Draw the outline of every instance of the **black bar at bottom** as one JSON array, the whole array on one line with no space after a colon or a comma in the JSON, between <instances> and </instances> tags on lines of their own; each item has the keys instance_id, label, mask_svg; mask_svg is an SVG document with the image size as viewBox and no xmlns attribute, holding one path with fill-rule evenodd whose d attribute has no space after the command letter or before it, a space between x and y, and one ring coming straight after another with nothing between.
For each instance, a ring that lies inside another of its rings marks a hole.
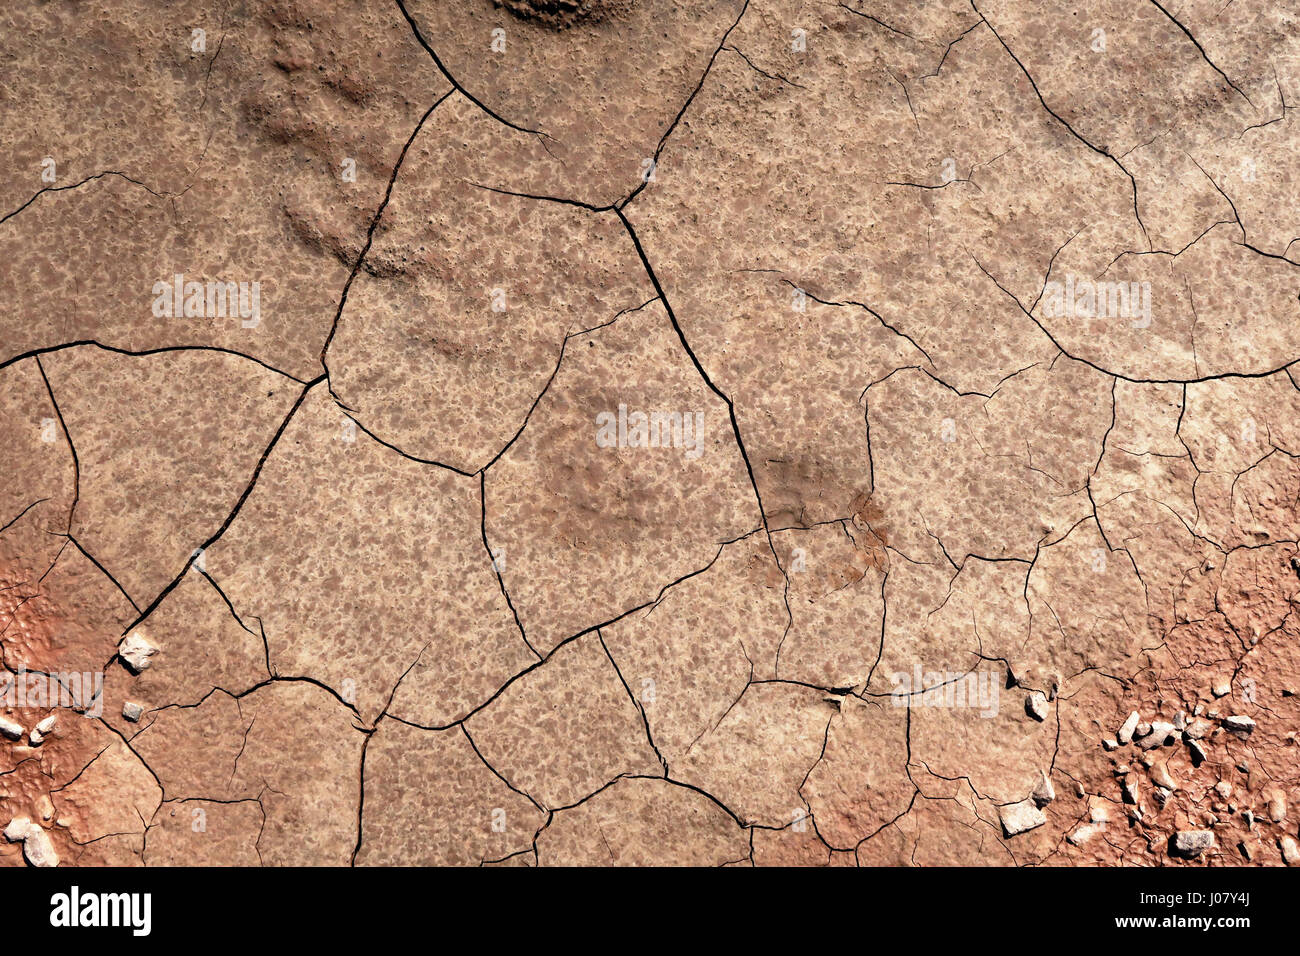
<instances>
[{"instance_id":1,"label":"black bar at bottom","mask_svg":"<svg viewBox=\"0 0 1300 956\"><path fill-rule=\"evenodd\" d=\"M115 945L224 946L328 945L333 948L415 939L440 947L466 937L504 946L535 945L552 935L570 947L585 938L607 947L692 936L693 945L738 945L753 937L770 947L780 936L805 947L877 945L895 940L901 945L967 944L978 939L1052 942L1134 938L1152 941L1170 933L1230 944L1262 928L1273 938L1294 926L1296 880L1283 869L1177 868L1152 869L931 869L659 871L554 870L546 873L515 869L303 870L212 869L88 870L12 870L0 877L0 896L22 943L114 941Z\"/></svg>"}]
</instances>

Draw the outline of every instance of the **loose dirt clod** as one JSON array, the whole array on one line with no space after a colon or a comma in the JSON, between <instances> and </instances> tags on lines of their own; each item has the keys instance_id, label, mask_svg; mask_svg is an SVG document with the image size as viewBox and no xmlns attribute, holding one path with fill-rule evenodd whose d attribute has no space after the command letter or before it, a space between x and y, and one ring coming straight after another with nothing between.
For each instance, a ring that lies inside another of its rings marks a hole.
<instances>
[{"instance_id":1,"label":"loose dirt clod","mask_svg":"<svg viewBox=\"0 0 1300 956\"><path fill-rule=\"evenodd\" d=\"M1131 742L1135 731L1140 720L1140 714L1136 711L1132 711L1117 733L1116 740L1121 744L1127 744Z\"/></svg>"},{"instance_id":2,"label":"loose dirt clod","mask_svg":"<svg viewBox=\"0 0 1300 956\"><path fill-rule=\"evenodd\" d=\"M1047 819L1040 809L1030 799L999 808L999 815L1004 835L1009 838L1029 831L1045 824Z\"/></svg>"},{"instance_id":3,"label":"loose dirt clod","mask_svg":"<svg viewBox=\"0 0 1300 956\"><path fill-rule=\"evenodd\" d=\"M40 746L46 736L52 732L57 725L57 714L50 714L35 725L30 734L29 740L33 747Z\"/></svg>"},{"instance_id":4,"label":"loose dirt clod","mask_svg":"<svg viewBox=\"0 0 1300 956\"><path fill-rule=\"evenodd\" d=\"M1139 737L1136 744L1144 750L1151 750L1171 743L1177 733L1172 723L1157 721L1151 724L1149 732Z\"/></svg>"},{"instance_id":5,"label":"loose dirt clod","mask_svg":"<svg viewBox=\"0 0 1300 956\"><path fill-rule=\"evenodd\" d=\"M120 642L118 653L121 658L132 671L137 674L151 667L151 659L158 649L140 634L133 632Z\"/></svg>"},{"instance_id":6,"label":"loose dirt clod","mask_svg":"<svg viewBox=\"0 0 1300 956\"><path fill-rule=\"evenodd\" d=\"M1038 780L1032 792L1031 797L1036 805L1041 808L1052 802L1055 798L1055 791L1050 778L1046 772L1040 770Z\"/></svg>"},{"instance_id":7,"label":"loose dirt clod","mask_svg":"<svg viewBox=\"0 0 1300 956\"><path fill-rule=\"evenodd\" d=\"M57 867L59 859L48 833L45 829L24 816L12 819L4 831L4 838L10 843L22 842L24 857L28 864L34 867Z\"/></svg>"},{"instance_id":8,"label":"loose dirt clod","mask_svg":"<svg viewBox=\"0 0 1300 956\"><path fill-rule=\"evenodd\" d=\"M1270 794L1268 804L1268 813L1270 821L1276 823L1280 823L1285 820L1287 813L1287 808L1285 796L1279 791L1275 790Z\"/></svg>"},{"instance_id":9,"label":"loose dirt clod","mask_svg":"<svg viewBox=\"0 0 1300 956\"><path fill-rule=\"evenodd\" d=\"M1242 739L1249 737L1256 727L1256 722L1248 716L1232 715L1223 718L1223 726L1230 732Z\"/></svg>"},{"instance_id":10,"label":"loose dirt clod","mask_svg":"<svg viewBox=\"0 0 1300 956\"><path fill-rule=\"evenodd\" d=\"M1067 836L1067 840L1073 845L1078 846L1085 843L1104 832L1104 826L1093 823L1088 823L1080 826L1073 831Z\"/></svg>"},{"instance_id":11,"label":"loose dirt clod","mask_svg":"<svg viewBox=\"0 0 1300 956\"><path fill-rule=\"evenodd\" d=\"M1296 839L1288 835L1280 838L1279 845L1284 862L1289 866L1295 866L1300 865L1300 845L1298 845Z\"/></svg>"}]
</instances>

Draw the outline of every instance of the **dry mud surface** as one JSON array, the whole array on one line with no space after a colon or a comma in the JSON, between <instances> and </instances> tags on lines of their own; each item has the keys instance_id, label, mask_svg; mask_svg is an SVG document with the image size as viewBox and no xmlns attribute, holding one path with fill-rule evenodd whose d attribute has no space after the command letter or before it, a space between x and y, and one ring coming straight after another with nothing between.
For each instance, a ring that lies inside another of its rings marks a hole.
<instances>
[{"instance_id":1,"label":"dry mud surface","mask_svg":"<svg viewBox=\"0 0 1300 956\"><path fill-rule=\"evenodd\" d=\"M1300 863L1300 554L1300 23L1294 7L1260 0L934 0L230 0L16 0L0 11L0 430L1 862L12 864L1276 865Z\"/></svg>"}]
</instances>

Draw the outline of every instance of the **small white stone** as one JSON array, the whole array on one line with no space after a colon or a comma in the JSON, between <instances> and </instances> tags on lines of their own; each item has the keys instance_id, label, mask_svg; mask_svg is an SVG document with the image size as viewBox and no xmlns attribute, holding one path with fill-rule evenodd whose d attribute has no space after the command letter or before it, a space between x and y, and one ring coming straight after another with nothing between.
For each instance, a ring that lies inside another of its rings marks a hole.
<instances>
[{"instance_id":1,"label":"small white stone","mask_svg":"<svg viewBox=\"0 0 1300 956\"><path fill-rule=\"evenodd\" d=\"M1270 797L1268 805L1269 819L1275 823L1281 823L1286 817L1287 808L1285 798L1280 792L1274 791Z\"/></svg>"},{"instance_id":2,"label":"small white stone","mask_svg":"<svg viewBox=\"0 0 1300 956\"><path fill-rule=\"evenodd\" d=\"M47 735L51 733L57 724L57 715L52 713L38 723L31 732L30 737L30 742L33 747L41 745Z\"/></svg>"},{"instance_id":3,"label":"small white stone","mask_svg":"<svg viewBox=\"0 0 1300 956\"><path fill-rule=\"evenodd\" d=\"M1039 691L1033 691L1027 697L1025 703L1025 709L1028 715L1041 722L1046 719L1048 711L1047 706L1047 700L1044 694Z\"/></svg>"},{"instance_id":4,"label":"small white stone","mask_svg":"<svg viewBox=\"0 0 1300 956\"><path fill-rule=\"evenodd\" d=\"M23 842L23 854L28 864L34 867L54 867L58 865L59 860L47 831L26 817L19 817L12 820L4 831L4 837L9 843Z\"/></svg>"},{"instance_id":5,"label":"small white stone","mask_svg":"<svg viewBox=\"0 0 1300 956\"><path fill-rule=\"evenodd\" d=\"M0 734L12 740L20 740L24 732L22 725L3 717L0 717Z\"/></svg>"},{"instance_id":6,"label":"small white stone","mask_svg":"<svg viewBox=\"0 0 1300 956\"><path fill-rule=\"evenodd\" d=\"M124 703L122 710L122 715L125 720L133 723L138 722L143 713L143 706L137 703L129 701Z\"/></svg>"},{"instance_id":7,"label":"small white stone","mask_svg":"<svg viewBox=\"0 0 1300 956\"><path fill-rule=\"evenodd\" d=\"M138 632L133 632L120 642L118 654L130 669L135 673L139 673L148 668L151 664L150 658L159 650Z\"/></svg>"},{"instance_id":8,"label":"small white stone","mask_svg":"<svg viewBox=\"0 0 1300 956\"><path fill-rule=\"evenodd\" d=\"M1196 857L1206 850L1215 846L1215 838L1213 832L1206 830L1199 830L1195 831L1178 831L1175 835L1173 849L1178 856Z\"/></svg>"},{"instance_id":9,"label":"small white stone","mask_svg":"<svg viewBox=\"0 0 1300 956\"><path fill-rule=\"evenodd\" d=\"M30 819L26 817L17 817L12 819L5 829L4 834L5 839L11 843L25 841L29 829L32 825Z\"/></svg>"},{"instance_id":10,"label":"small white stone","mask_svg":"<svg viewBox=\"0 0 1300 956\"><path fill-rule=\"evenodd\" d=\"M1221 799L1226 800L1232 795L1232 785L1227 781L1220 781L1214 785L1214 789Z\"/></svg>"},{"instance_id":11,"label":"small white stone","mask_svg":"<svg viewBox=\"0 0 1300 956\"><path fill-rule=\"evenodd\" d=\"M998 811L1005 837L1010 838L1043 825L1047 822L1047 818L1037 806L1029 799L1015 804L999 807Z\"/></svg>"},{"instance_id":12,"label":"small white stone","mask_svg":"<svg viewBox=\"0 0 1300 956\"><path fill-rule=\"evenodd\" d=\"M1105 738L1102 743L1104 749L1108 752L1112 752L1119 748L1119 744L1116 740L1109 738Z\"/></svg>"},{"instance_id":13,"label":"small white stone","mask_svg":"<svg viewBox=\"0 0 1300 956\"><path fill-rule=\"evenodd\" d=\"M1150 750L1165 745L1175 736L1175 729L1172 724L1160 721L1152 722L1149 734L1142 735L1137 744L1144 750Z\"/></svg>"},{"instance_id":14,"label":"small white stone","mask_svg":"<svg viewBox=\"0 0 1300 956\"><path fill-rule=\"evenodd\" d=\"M1132 711L1118 731L1116 740L1121 744L1127 744L1132 741L1134 734L1140 720L1140 714L1136 711Z\"/></svg>"},{"instance_id":15,"label":"small white stone","mask_svg":"<svg viewBox=\"0 0 1300 956\"><path fill-rule=\"evenodd\" d=\"M1231 682L1225 679L1219 679L1213 685L1211 690L1212 694L1215 698L1221 698L1226 696L1231 693Z\"/></svg>"},{"instance_id":16,"label":"small white stone","mask_svg":"<svg viewBox=\"0 0 1300 956\"><path fill-rule=\"evenodd\" d=\"M30 866L46 868L58 866L59 859L47 831L38 825L33 824L29 826L23 846L24 857Z\"/></svg>"},{"instance_id":17,"label":"small white stone","mask_svg":"<svg viewBox=\"0 0 1300 956\"><path fill-rule=\"evenodd\" d=\"M1031 794L1031 798L1040 809L1055 800L1055 791L1050 779L1046 772L1040 770L1038 780Z\"/></svg>"},{"instance_id":18,"label":"small white stone","mask_svg":"<svg viewBox=\"0 0 1300 956\"><path fill-rule=\"evenodd\" d=\"M1295 866L1300 865L1300 848L1295 839L1288 835L1282 837L1279 841L1279 846L1281 850L1284 862L1289 866Z\"/></svg>"}]
</instances>

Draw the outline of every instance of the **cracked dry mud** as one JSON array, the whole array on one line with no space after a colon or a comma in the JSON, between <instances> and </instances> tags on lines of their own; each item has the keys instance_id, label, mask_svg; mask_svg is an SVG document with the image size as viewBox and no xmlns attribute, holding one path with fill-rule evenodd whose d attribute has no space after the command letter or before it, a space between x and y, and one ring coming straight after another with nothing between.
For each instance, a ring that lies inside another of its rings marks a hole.
<instances>
[{"instance_id":1,"label":"cracked dry mud","mask_svg":"<svg viewBox=\"0 0 1300 956\"><path fill-rule=\"evenodd\" d=\"M1278 3L827 0L181 0L19 1L0 10L0 430L0 644L5 672L0 744L0 860L8 864L1300 865L1300 378L1300 14Z\"/></svg>"}]
</instances>

